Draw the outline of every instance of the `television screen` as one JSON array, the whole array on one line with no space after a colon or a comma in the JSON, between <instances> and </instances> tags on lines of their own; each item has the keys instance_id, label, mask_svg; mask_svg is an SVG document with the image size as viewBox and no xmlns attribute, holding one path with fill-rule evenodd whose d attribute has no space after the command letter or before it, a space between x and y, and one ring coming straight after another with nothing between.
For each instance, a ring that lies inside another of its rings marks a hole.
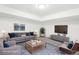
<instances>
[{"instance_id":1,"label":"television screen","mask_svg":"<svg viewBox=\"0 0 79 59\"><path fill-rule=\"evenodd\" d=\"M68 25L67 27L67 25L55 25L55 33L67 34Z\"/></svg>"}]
</instances>

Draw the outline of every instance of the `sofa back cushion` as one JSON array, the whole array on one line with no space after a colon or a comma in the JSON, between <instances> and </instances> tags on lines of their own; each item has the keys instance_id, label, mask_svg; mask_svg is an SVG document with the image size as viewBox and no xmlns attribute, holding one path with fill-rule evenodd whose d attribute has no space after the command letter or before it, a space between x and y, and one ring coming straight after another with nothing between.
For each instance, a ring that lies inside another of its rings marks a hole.
<instances>
[{"instance_id":1,"label":"sofa back cushion","mask_svg":"<svg viewBox=\"0 0 79 59\"><path fill-rule=\"evenodd\" d=\"M23 35L30 36L34 36L34 32L21 32L15 33L16 32L12 33L8 33L10 37L10 38L17 37L21 37Z\"/></svg>"}]
</instances>

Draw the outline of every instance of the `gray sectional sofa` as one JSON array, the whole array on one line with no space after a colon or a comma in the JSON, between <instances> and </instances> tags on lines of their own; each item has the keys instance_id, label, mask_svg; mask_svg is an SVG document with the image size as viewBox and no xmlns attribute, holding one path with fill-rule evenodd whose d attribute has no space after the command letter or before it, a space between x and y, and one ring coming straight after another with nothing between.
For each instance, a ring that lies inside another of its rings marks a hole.
<instances>
[{"instance_id":1,"label":"gray sectional sofa","mask_svg":"<svg viewBox=\"0 0 79 59\"><path fill-rule=\"evenodd\" d=\"M59 36L61 35L54 35L54 34L50 36L50 39L61 42L64 42L64 38L65 39L67 39L65 41L68 42L69 41L69 37Z\"/></svg>"},{"instance_id":2,"label":"gray sectional sofa","mask_svg":"<svg viewBox=\"0 0 79 59\"><path fill-rule=\"evenodd\" d=\"M23 42L31 40L33 40L37 37L36 36L35 34L31 35L27 35L26 32L21 33L23 32L19 33L9 33L10 38L7 40L11 41L9 40L15 40L17 42L15 43ZM22 36L23 35L25 36Z\"/></svg>"}]
</instances>

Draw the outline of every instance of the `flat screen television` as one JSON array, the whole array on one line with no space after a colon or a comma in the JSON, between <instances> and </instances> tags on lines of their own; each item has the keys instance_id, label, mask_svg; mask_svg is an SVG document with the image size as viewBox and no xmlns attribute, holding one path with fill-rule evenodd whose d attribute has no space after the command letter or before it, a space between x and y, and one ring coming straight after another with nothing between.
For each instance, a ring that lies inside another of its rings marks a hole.
<instances>
[{"instance_id":1,"label":"flat screen television","mask_svg":"<svg viewBox=\"0 0 79 59\"><path fill-rule=\"evenodd\" d=\"M66 25L55 25L55 33L67 34L68 30L67 32L68 29L68 26Z\"/></svg>"}]
</instances>

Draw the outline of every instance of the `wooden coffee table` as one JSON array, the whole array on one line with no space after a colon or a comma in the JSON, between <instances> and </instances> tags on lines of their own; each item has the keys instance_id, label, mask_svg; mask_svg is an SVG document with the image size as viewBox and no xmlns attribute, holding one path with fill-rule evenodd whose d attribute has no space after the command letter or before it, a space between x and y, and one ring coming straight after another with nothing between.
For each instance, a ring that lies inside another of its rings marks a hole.
<instances>
[{"instance_id":1,"label":"wooden coffee table","mask_svg":"<svg viewBox=\"0 0 79 59\"><path fill-rule=\"evenodd\" d=\"M45 47L46 47L45 43L44 43L41 41L37 42L37 40L35 41L29 41L25 43L25 47L32 55L32 53Z\"/></svg>"}]
</instances>

